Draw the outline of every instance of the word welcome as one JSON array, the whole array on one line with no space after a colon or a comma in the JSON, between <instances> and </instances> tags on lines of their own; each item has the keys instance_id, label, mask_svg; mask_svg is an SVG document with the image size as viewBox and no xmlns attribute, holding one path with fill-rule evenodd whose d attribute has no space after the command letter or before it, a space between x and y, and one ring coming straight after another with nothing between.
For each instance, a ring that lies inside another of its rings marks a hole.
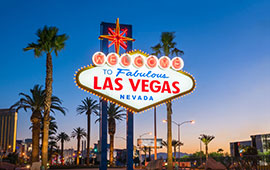
<instances>
[{"instance_id":1,"label":"word welcome","mask_svg":"<svg viewBox=\"0 0 270 170\"><path fill-rule=\"evenodd\" d=\"M180 70L182 69L184 65L184 61L179 57L175 57L171 60L170 58L166 56L162 56L159 60L156 56L152 55L145 57L143 55L137 54L133 57L132 58L129 54L125 53L120 56L116 53L110 53L106 56L103 52L97 52L93 55L92 60L95 66L103 66L106 62L109 66L113 67L117 65L118 63L122 66L124 67L128 67L132 64L138 69L144 66L145 65L150 69L152 69L158 66L162 69L166 69L171 68L175 70Z\"/></svg>"}]
</instances>

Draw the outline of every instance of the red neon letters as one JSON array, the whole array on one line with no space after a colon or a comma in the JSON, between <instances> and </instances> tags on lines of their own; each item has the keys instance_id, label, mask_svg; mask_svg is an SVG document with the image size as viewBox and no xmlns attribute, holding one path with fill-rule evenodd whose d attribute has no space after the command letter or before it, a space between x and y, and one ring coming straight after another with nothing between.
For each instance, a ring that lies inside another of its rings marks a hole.
<instances>
[{"instance_id":1,"label":"red neon letters","mask_svg":"<svg viewBox=\"0 0 270 170\"><path fill-rule=\"evenodd\" d=\"M98 66L102 66L106 63L111 67L115 66L119 63L120 65L124 67L129 67L133 62L133 64L137 69L141 68L145 65L150 69L152 69L158 66L162 69L166 69L171 68L175 70L180 70L183 68L184 64L183 60L179 57L175 57L171 60L168 56L163 56L159 59L155 56L151 55L147 57L145 57L142 55L137 55L133 56L133 58L128 54L126 53L121 55L121 57L116 53L109 53L106 58L106 55L101 52L97 52L93 55L92 60L94 65Z\"/></svg>"},{"instance_id":2,"label":"red neon letters","mask_svg":"<svg viewBox=\"0 0 270 170\"><path fill-rule=\"evenodd\" d=\"M115 53L110 53L107 57L107 63L111 66L115 66L118 62L118 55Z\"/></svg>"},{"instance_id":3,"label":"red neon letters","mask_svg":"<svg viewBox=\"0 0 270 170\"><path fill-rule=\"evenodd\" d=\"M150 92L150 91L154 93L167 93L172 94L170 93L176 94L180 92L179 83L178 81L174 81L171 83L168 81L162 81L156 80L140 79L135 80L133 79L128 79L129 81L130 86L133 92ZM102 84L100 84L98 80L99 79L96 75L94 78L94 86L93 86L95 90L111 90L120 91L123 89L123 85L120 83L122 82L122 78L117 78L113 80L112 81L111 77L106 77L104 83Z\"/></svg>"}]
</instances>

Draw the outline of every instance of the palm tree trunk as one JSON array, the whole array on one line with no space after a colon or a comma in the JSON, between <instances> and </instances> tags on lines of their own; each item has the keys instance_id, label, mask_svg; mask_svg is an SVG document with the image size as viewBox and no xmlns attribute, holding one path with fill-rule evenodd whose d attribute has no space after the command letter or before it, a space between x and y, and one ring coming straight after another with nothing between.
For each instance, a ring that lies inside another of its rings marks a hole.
<instances>
[{"instance_id":1,"label":"palm tree trunk","mask_svg":"<svg viewBox=\"0 0 270 170\"><path fill-rule=\"evenodd\" d=\"M77 146L77 151L76 164L79 165L79 161L80 149L80 138L78 138L78 139L77 143L78 141Z\"/></svg>"},{"instance_id":2,"label":"palm tree trunk","mask_svg":"<svg viewBox=\"0 0 270 170\"><path fill-rule=\"evenodd\" d=\"M50 114L51 99L52 93L52 81L53 83L52 74L53 70L52 69L52 57L50 53L47 53L46 66L46 74L45 91L46 95L44 103L44 122L43 132L42 151L42 165L43 165L45 169L47 169L48 153L48 144L49 132Z\"/></svg>"},{"instance_id":3,"label":"palm tree trunk","mask_svg":"<svg viewBox=\"0 0 270 170\"><path fill-rule=\"evenodd\" d=\"M168 163L167 170L173 170L173 166L172 153L172 122L171 118L172 112L172 106L171 102L169 102L165 105L167 105L167 146L168 144L167 150L167 154L168 158L167 163Z\"/></svg>"},{"instance_id":4,"label":"palm tree trunk","mask_svg":"<svg viewBox=\"0 0 270 170\"><path fill-rule=\"evenodd\" d=\"M110 157L109 162L110 160L110 166L111 166L115 165L113 163L113 158L114 144L114 135L111 134L110 137Z\"/></svg>"},{"instance_id":5,"label":"palm tree trunk","mask_svg":"<svg viewBox=\"0 0 270 170\"><path fill-rule=\"evenodd\" d=\"M205 145L206 155L206 160L208 160L208 145Z\"/></svg>"},{"instance_id":6,"label":"palm tree trunk","mask_svg":"<svg viewBox=\"0 0 270 170\"><path fill-rule=\"evenodd\" d=\"M91 118L91 114L89 113L87 113L87 126L88 124L87 129L87 158L86 163L87 161L87 166L89 166L89 162L90 148L90 128Z\"/></svg>"},{"instance_id":7,"label":"palm tree trunk","mask_svg":"<svg viewBox=\"0 0 270 170\"><path fill-rule=\"evenodd\" d=\"M145 150L145 164L146 166L147 158L147 150Z\"/></svg>"},{"instance_id":8,"label":"palm tree trunk","mask_svg":"<svg viewBox=\"0 0 270 170\"><path fill-rule=\"evenodd\" d=\"M40 131L40 121L35 121L37 122L33 122L32 135L32 163L35 162L39 162L39 147Z\"/></svg>"},{"instance_id":9,"label":"palm tree trunk","mask_svg":"<svg viewBox=\"0 0 270 170\"><path fill-rule=\"evenodd\" d=\"M49 159L50 161L48 162L52 162L52 158L53 150L53 146L51 144L50 150ZM49 164L52 165L52 164L53 163Z\"/></svg>"},{"instance_id":10,"label":"palm tree trunk","mask_svg":"<svg viewBox=\"0 0 270 170\"><path fill-rule=\"evenodd\" d=\"M62 138L61 143L61 164L64 165L64 158L63 154L64 146L64 140Z\"/></svg>"},{"instance_id":11,"label":"palm tree trunk","mask_svg":"<svg viewBox=\"0 0 270 170\"><path fill-rule=\"evenodd\" d=\"M151 161L151 147L149 147L149 161Z\"/></svg>"},{"instance_id":12,"label":"palm tree trunk","mask_svg":"<svg viewBox=\"0 0 270 170\"><path fill-rule=\"evenodd\" d=\"M176 146L174 146L174 157L176 161Z\"/></svg>"}]
</instances>

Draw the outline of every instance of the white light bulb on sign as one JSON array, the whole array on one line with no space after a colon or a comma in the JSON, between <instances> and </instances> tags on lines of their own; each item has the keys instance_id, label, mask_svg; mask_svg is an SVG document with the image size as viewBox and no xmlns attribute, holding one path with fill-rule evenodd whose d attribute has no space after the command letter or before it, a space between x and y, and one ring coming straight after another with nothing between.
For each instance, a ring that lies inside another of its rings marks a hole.
<instances>
[{"instance_id":1,"label":"white light bulb on sign","mask_svg":"<svg viewBox=\"0 0 270 170\"><path fill-rule=\"evenodd\" d=\"M137 68L139 69L140 68L144 66L145 64L145 57L141 55L135 55L133 58L133 65Z\"/></svg>"},{"instance_id":2,"label":"white light bulb on sign","mask_svg":"<svg viewBox=\"0 0 270 170\"><path fill-rule=\"evenodd\" d=\"M116 53L112 53L114 52L110 53L107 55L107 64L112 67L116 66L117 65L119 61L118 62L119 58L119 55Z\"/></svg>"},{"instance_id":3,"label":"white light bulb on sign","mask_svg":"<svg viewBox=\"0 0 270 170\"><path fill-rule=\"evenodd\" d=\"M161 69L166 69L170 68L171 65L170 58L166 56L163 56L159 59L159 63L158 64Z\"/></svg>"},{"instance_id":4,"label":"white light bulb on sign","mask_svg":"<svg viewBox=\"0 0 270 170\"><path fill-rule=\"evenodd\" d=\"M151 54L148 58L147 56L146 63L146 64L149 69L153 69L153 68L157 67L158 63L158 58L156 56L152 55Z\"/></svg>"},{"instance_id":5,"label":"white light bulb on sign","mask_svg":"<svg viewBox=\"0 0 270 170\"><path fill-rule=\"evenodd\" d=\"M181 70L184 66L184 62L182 58L178 57L174 57L171 61L171 67L175 70Z\"/></svg>"},{"instance_id":6,"label":"white light bulb on sign","mask_svg":"<svg viewBox=\"0 0 270 170\"><path fill-rule=\"evenodd\" d=\"M132 59L130 55L126 53L125 53L121 55L120 60L120 64L124 67L129 67L131 65Z\"/></svg>"},{"instance_id":7,"label":"white light bulb on sign","mask_svg":"<svg viewBox=\"0 0 270 170\"><path fill-rule=\"evenodd\" d=\"M96 52L96 54L95 52L92 58L92 61L94 65L99 66L104 66L106 62L106 55L104 53L100 52Z\"/></svg>"}]
</instances>

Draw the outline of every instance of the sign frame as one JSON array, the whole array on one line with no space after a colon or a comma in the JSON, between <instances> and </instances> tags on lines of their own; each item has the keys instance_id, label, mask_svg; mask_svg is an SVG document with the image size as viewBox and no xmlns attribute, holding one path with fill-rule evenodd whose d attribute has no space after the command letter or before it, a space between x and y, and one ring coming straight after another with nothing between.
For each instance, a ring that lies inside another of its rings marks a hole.
<instances>
[{"instance_id":1,"label":"sign frame","mask_svg":"<svg viewBox=\"0 0 270 170\"><path fill-rule=\"evenodd\" d=\"M74 77L76 85L77 86L81 89L99 97L104 100L114 103L134 113L142 112L153 108L156 106L160 106L161 105L175 100L187 95L191 93L195 90L196 86L196 81L192 75L185 71L180 70L176 71L192 79L193 85L191 89L185 92L175 95L171 97L152 104L147 106L140 109L138 109L126 104L111 97L103 94L93 89L91 89L81 84L79 80L79 75L84 71L98 66L90 65L89 65L82 67L76 71L75 78ZM126 53L131 55L137 53L138 53L141 55L142 55L147 58L150 55L138 50L133 50ZM170 69L172 68L167 68Z\"/></svg>"}]
</instances>

